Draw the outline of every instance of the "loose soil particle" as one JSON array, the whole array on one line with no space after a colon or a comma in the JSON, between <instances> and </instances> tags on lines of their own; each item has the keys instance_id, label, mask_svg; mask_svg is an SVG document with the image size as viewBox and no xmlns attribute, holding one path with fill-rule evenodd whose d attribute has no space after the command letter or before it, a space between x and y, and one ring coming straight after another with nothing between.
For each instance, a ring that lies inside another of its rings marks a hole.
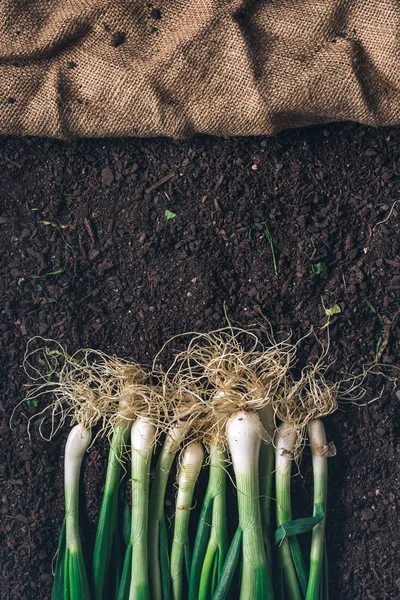
<instances>
[{"instance_id":1,"label":"loose soil particle","mask_svg":"<svg viewBox=\"0 0 400 600\"><path fill-rule=\"evenodd\" d=\"M67 431L63 431L50 443L40 438L36 421L28 439L27 420L45 405L19 407L10 431L10 414L22 397L27 380L22 365L27 339L37 335L58 339L71 351L88 345L149 363L167 338L182 331L214 329L225 324L225 309L233 320L245 325L265 315L276 330L292 331L295 338L326 323L325 309L338 304L342 311L331 319L329 360L335 361L334 369L352 372L379 357L390 366L399 360L400 233L400 129L374 129L347 124L284 133L273 139L119 140L89 140L64 142L41 139L0 139L0 238L1 264L0 311L1 383L0 405L1 461L1 596L6 600L49 599L52 581L51 567L63 514L62 482L63 446ZM369 381L364 406L349 406L327 420L328 437L336 443L337 456L330 459L328 542L332 599L400 599L399 454L399 398L393 382L376 377ZM107 446L99 441L86 459L84 475L85 499L81 515L89 521L84 531L85 549L91 548L105 471ZM310 462L308 454L302 462L302 475L293 481L302 514L310 512ZM265 223L272 237L279 272L275 277ZM327 279L312 272L317 262L326 265ZM304 358L318 347L309 340ZM164 218L167 209L177 214L172 220ZM397 376L394 366L387 374ZM379 401L369 403L380 392Z\"/></svg>"}]
</instances>

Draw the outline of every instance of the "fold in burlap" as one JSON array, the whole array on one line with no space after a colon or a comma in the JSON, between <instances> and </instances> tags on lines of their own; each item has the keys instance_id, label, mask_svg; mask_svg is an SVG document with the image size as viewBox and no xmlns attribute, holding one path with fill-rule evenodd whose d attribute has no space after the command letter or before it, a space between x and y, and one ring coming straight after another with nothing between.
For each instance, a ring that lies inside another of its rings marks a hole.
<instances>
[{"instance_id":1,"label":"fold in burlap","mask_svg":"<svg viewBox=\"0 0 400 600\"><path fill-rule=\"evenodd\" d=\"M162 135L180 137L201 133L228 135L272 134L284 128L338 120L352 120L375 125L400 123L400 0L157 0L153 3L136 0L1 0L0 5L0 134L32 134L62 137L81 136L147 136Z\"/></svg>"}]
</instances>

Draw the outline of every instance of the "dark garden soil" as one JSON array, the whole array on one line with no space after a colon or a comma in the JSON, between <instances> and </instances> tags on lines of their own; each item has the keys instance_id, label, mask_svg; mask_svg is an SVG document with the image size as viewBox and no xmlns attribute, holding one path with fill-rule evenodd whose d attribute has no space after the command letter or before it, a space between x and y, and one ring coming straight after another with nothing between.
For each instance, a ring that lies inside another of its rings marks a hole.
<instances>
[{"instance_id":1,"label":"dark garden soil","mask_svg":"<svg viewBox=\"0 0 400 600\"><path fill-rule=\"evenodd\" d=\"M295 338L326 322L324 308L339 304L342 312L332 319L329 360L335 360L334 369L357 373L378 355L389 378L369 377L365 402L382 392L381 400L358 407L350 406L327 419L328 436L337 446L337 457L330 459L328 542L332 599L400 599L400 432L399 397L394 380L399 357L400 307L400 129L371 129L349 124L284 133L273 139L198 139L194 141L142 140L106 140L65 142L36 139L0 139L0 308L1 558L1 599L8 600L48 599L52 582L51 569L63 513L62 478L64 431L49 443L40 438L36 423L28 440L26 420L43 406L20 406L10 431L10 415L29 383L21 365L27 341L35 335L58 339L70 352L84 345L150 363L165 340L180 332L215 329L225 324L224 305L231 318L244 326L265 314L275 330L292 331ZM107 447L99 441L85 462L85 548L91 547L102 487ZM310 512L309 457L295 485L303 514ZM273 238L278 275L275 271L264 224ZM165 210L174 211L175 218L165 219Z\"/></svg>"}]
</instances>

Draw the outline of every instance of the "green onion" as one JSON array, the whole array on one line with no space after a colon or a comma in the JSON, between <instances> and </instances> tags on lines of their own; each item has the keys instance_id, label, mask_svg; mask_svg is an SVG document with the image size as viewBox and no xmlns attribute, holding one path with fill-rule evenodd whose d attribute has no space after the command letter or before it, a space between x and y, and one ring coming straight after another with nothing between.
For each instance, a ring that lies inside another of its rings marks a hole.
<instances>
[{"instance_id":1,"label":"green onion","mask_svg":"<svg viewBox=\"0 0 400 600\"><path fill-rule=\"evenodd\" d=\"M189 534L188 529L194 489L196 483L203 463L204 453L201 443L194 441L187 445L183 452L178 478L178 492L176 502L176 507L174 531L171 553L171 565L170 565L172 585L172 594L173 600L181 600L183 596L183 562L185 562L186 574L187 581L189 579L191 558L190 553Z\"/></svg>"},{"instance_id":2,"label":"green onion","mask_svg":"<svg viewBox=\"0 0 400 600\"><path fill-rule=\"evenodd\" d=\"M325 528L325 521L327 497L327 456L326 437L324 427L321 420L312 420L308 425L308 431L312 454L314 481L314 505L313 516L318 517L322 517L321 521L313 528L310 556L310 569L306 600L319 600L321 592L322 582L322 574L324 566Z\"/></svg>"},{"instance_id":3,"label":"green onion","mask_svg":"<svg viewBox=\"0 0 400 600\"><path fill-rule=\"evenodd\" d=\"M130 425L126 423L117 427L111 441L107 469L106 479L98 523L92 563L93 575L93 595L95 600L107 600L112 593L111 589L110 566L113 557L119 557L121 550L119 527L119 488L121 480L121 466L123 453L130 433ZM121 574L122 565L115 564L116 585L117 589Z\"/></svg>"},{"instance_id":4,"label":"green onion","mask_svg":"<svg viewBox=\"0 0 400 600\"><path fill-rule=\"evenodd\" d=\"M259 458L262 426L259 417L254 411L239 411L229 418L226 425L226 434L235 474L238 498L239 526L242 531L242 566L240 600L268 600L273 598L273 592L265 553L261 518L259 488Z\"/></svg>"},{"instance_id":5,"label":"green onion","mask_svg":"<svg viewBox=\"0 0 400 600\"><path fill-rule=\"evenodd\" d=\"M291 501L291 474L293 453L297 438L297 433L295 429L286 423L282 423L278 428L275 440L276 452L276 504L277 526L283 526L292 520ZM284 537L281 541L278 547L278 558L280 570L280 575L282 579L281 583L285 596L288 600L301 600L302 596L292 555L291 545L288 537Z\"/></svg>"},{"instance_id":6,"label":"green onion","mask_svg":"<svg viewBox=\"0 0 400 600\"><path fill-rule=\"evenodd\" d=\"M169 558L164 509L165 495L169 475L177 451L188 430L188 424L179 422L171 427L164 442L156 467L150 495L149 526L149 553L150 587L152 600L169 600L170 594L170 583Z\"/></svg>"},{"instance_id":7,"label":"green onion","mask_svg":"<svg viewBox=\"0 0 400 600\"><path fill-rule=\"evenodd\" d=\"M271 510L272 488L275 459L275 451L272 442L275 430L274 413L272 406L269 404L258 411L261 422L270 441L263 440L261 444L259 463L260 487L261 516L262 520L264 542L268 566L270 570L270 574L272 574L272 550L271 543L272 539L271 520Z\"/></svg>"},{"instance_id":8,"label":"green onion","mask_svg":"<svg viewBox=\"0 0 400 600\"><path fill-rule=\"evenodd\" d=\"M189 600L206 600L214 595L221 576L229 546L228 541L226 507L226 454L222 446L217 443L210 447L209 480L201 512L195 541L190 575L189 592Z\"/></svg>"},{"instance_id":9,"label":"green onion","mask_svg":"<svg viewBox=\"0 0 400 600\"><path fill-rule=\"evenodd\" d=\"M156 429L153 423L148 418L139 418L134 423L131 430L132 475L132 514L130 546L127 550L127 555L131 555L131 576L129 600L149 600L150 596L149 589L148 564L148 513L149 491L151 457L155 441Z\"/></svg>"},{"instance_id":10,"label":"green onion","mask_svg":"<svg viewBox=\"0 0 400 600\"><path fill-rule=\"evenodd\" d=\"M86 429L80 425L76 425L71 430L68 437L65 450L64 480L65 488L65 519L60 538L59 553L56 569L56 575L52 595L53 600L90 600L89 587L79 533L79 484L82 461L91 440L91 429Z\"/></svg>"}]
</instances>

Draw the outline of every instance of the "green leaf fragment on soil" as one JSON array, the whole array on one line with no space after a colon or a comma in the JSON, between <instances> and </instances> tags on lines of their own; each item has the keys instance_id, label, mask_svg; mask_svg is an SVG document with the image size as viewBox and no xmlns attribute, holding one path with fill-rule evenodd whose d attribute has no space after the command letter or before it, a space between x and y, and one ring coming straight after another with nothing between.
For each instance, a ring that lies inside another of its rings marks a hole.
<instances>
[{"instance_id":1,"label":"green leaf fragment on soil","mask_svg":"<svg viewBox=\"0 0 400 600\"><path fill-rule=\"evenodd\" d=\"M63 268L47 273L47 276L55 276L61 274L65 272L65 268Z\"/></svg>"},{"instance_id":2,"label":"green leaf fragment on soil","mask_svg":"<svg viewBox=\"0 0 400 600\"><path fill-rule=\"evenodd\" d=\"M166 220L170 220L175 218L177 215L177 214L167 209L164 214Z\"/></svg>"},{"instance_id":3,"label":"green leaf fragment on soil","mask_svg":"<svg viewBox=\"0 0 400 600\"><path fill-rule=\"evenodd\" d=\"M26 400L26 404L31 407L37 407L38 405L38 400L34 399L30 400Z\"/></svg>"},{"instance_id":4,"label":"green leaf fragment on soil","mask_svg":"<svg viewBox=\"0 0 400 600\"><path fill-rule=\"evenodd\" d=\"M335 305L329 308L325 309L325 312L328 317L330 317L336 314L337 314L341 313L341 309L339 305L337 304L335 304Z\"/></svg>"},{"instance_id":5,"label":"green leaf fragment on soil","mask_svg":"<svg viewBox=\"0 0 400 600\"><path fill-rule=\"evenodd\" d=\"M275 275L277 276L278 274L278 269L277 265L275 252L273 238L271 233L266 222L267 221L265 221L260 224L264 226L264 232L266 239L267 239L270 246L271 251L274 270Z\"/></svg>"},{"instance_id":6,"label":"green leaf fragment on soil","mask_svg":"<svg viewBox=\"0 0 400 600\"><path fill-rule=\"evenodd\" d=\"M312 265L312 272L317 275L320 275L322 279L327 279L328 275L327 268L327 266L325 262L318 262L313 264Z\"/></svg>"}]
</instances>

